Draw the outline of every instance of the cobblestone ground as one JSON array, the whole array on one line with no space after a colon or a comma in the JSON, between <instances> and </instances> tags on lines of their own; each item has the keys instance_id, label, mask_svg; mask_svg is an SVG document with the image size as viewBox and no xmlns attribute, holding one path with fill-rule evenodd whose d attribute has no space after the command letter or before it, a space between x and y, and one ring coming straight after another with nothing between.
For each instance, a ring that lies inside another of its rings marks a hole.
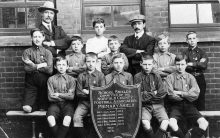
<instances>
[{"instance_id":1,"label":"cobblestone ground","mask_svg":"<svg viewBox=\"0 0 220 138\"><path fill-rule=\"evenodd\" d=\"M32 122L31 118L22 118L12 117L0 116L0 127L6 132L9 137L10 138L31 138L32 136ZM220 138L220 118L212 118L208 121L210 121L210 138ZM49 131L47 131L47 126L45 122L46 122L45 118L40 118L36 120L36 134L38 134L40 130L41 131L45 133ZM184 129L186 128L186 126L182 126L183 128ZM187 131L185 130L183 130L183 131ZM186 123L181 123L184 124Z\"/></svg>"}]
</instances>

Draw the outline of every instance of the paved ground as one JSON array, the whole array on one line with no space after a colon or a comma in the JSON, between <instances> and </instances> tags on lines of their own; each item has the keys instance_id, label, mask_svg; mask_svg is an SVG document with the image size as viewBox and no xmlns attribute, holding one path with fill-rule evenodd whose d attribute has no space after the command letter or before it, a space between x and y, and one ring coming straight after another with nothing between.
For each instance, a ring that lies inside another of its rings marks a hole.
<instances>
[{"instance_id":1,"label":"paved ground","mask_svg":"<svg viewBox=\"0 0 220 138\"><path fill-rule=\"evenodd\" d=\"M4 129L4 131L8 134L9 138L31 138L32 136L32 131L31 118L21 118L11 117L9 118L5 116L0 116L0 127ZM211 118L210 121L210 134L211 138L220 138L220 118ZM46 124L42 123L47 121L45 119L45 118L36 120L36 133L38 133L40 127L41 131L43 131L47 132L47 129Z\"/></svg>"}]
</instances>

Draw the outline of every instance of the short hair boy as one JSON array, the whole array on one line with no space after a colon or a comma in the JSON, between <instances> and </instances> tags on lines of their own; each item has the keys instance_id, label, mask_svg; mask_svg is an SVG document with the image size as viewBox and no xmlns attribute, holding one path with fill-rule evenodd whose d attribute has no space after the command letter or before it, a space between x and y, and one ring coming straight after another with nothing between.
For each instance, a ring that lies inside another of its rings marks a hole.
<instances>
[{"instance_id":1,"label":"short hair boy","mask_svg":"<svg viewBox=\"0 0 220 138\"><path fill-rule=\"evenodd\" d=\"M75 94L76 81L73 77L66 74L66 70L68 69L68 62L66 58L60 57L56 57L55 61L55 65L54 65L58 72L58 73L49 78L47 83L48 87L48 97L50 104L47 114L47 119L50 128L54 137L57 138L65 138L69 129L70 123L71 123L71 119L74 113L73 101ZM56 121L60 116L64 119L63 120L62 126L59 127L59 131Z\"/></svg>"},{"instance_id":2,"label":"short hair boy","mask_svg":"<svg viewBox=\"0 0 220 138\"><path fill-rule=\"evenodd\" d=\"M81 37L77 36L73 36L71 39L71 43L72 53L66 56L67 59L69 63L69 68L67 69L67 73L75 78L77 78L78 75L84 71L86 67L85 64L85 56L82 52L81 49L82 51L83 45L83 39Z\"/></svg>"},{"instance_id":3,"label":"short hair boy","mask_svg":"<svg viewBox=\"0 0 220 138\"><path fill-rule=\"evenodd\" d=\"M109 37L108 42L108 47L109 47L111 51L110 53L103 56L102 59L101 65L101 69L104 75L106 75L110 73L111 73L112 69L113 71L111 59L113 55L118 54L122 55L125 62L124 69L124 70L128 70L127 69L129 65L128 60L124 53L120 53L119 50L119 49L121 45L120 41L119 43L119 38L117 36L113 35Z\"/></svg>"},{"instance_id":4,"label":"short hair boy","mask_svg":"<svg viewBox=\"0 0 220 138\"><path fill-rule=\"evenodd\" d=\"M73 118L74 126L78 135L79 138L87 138L87 134L84 127L83 122L83 117L84 117L89 113L90 109L90 104L89 93L90 95L89 87L91 86L100 87L105 85L105 79L104 74L96 70L96 65L98 61L98 55L95 53L90 52L88 53L87 53L85 58L86 70L78 76L77 81L77 86L76 93L79 99L79 101L77 109L76 108L74 116Z\"/></svg>"},{"instance_id":5,"label":"short hair boy","mask_svg":"<svg viewBox=\"0 0 220 138\"><path fill-rule=\"evenodd\" d=\"M192 102L197 99L199 94L200 90L196 81L194 77L190 74L185 71L185 70L187 66L187 56L182 54L180 54L176 56L175 61L175 65L177 69L176 68L177 71L167 76L166 83L166 84L168 91L168 100L170 103L170 105L168 113L170 118L170 122L169 125L171 128L171 134L172 136L176 136L180 138L201 138L204 134L208 126L208 123L198 110L195 107ZM181 130L178 126L177 121L183 116L187 118L187 119L193 123L197 123L200 127L195 127L184 136Z\"/></svg>"},{"instance_id":6,"label":"short hair boy","mask_svg":"<svg viewBox=\"0 0 220 138\"><path fill-rule=\"evenodd\" d=\"M152 71L153 65L153 58L152 56L142 52L142 56L140 64L141 68L142 66L142 71L134 76L134 84L138 84L139 83L141 84L142 106L142 122L144 129L145 133L145 137L150 138L162 138L166 135L166 131L169 123L169 119L165 110L164 105L164 99L166 95L166 91L160 75ZM154 133L151 127L150 120L151 122L152 116L154 116L158 119L160 123L160 127L154 135Z\"/></svg>"},{"instance_id":7,"label":"short hair boy","mask_svg":"<svg viewBox=\"0 0 220 138\"><path fill-rule=\"evenodd\" d=\"M165 35L167 34L162 34L157 37L156 45L158 46L159 50L156 54L155 52L153 56L154 60L154 71L156 71L159 75L160 73L161 78L164 80L167 76L168 75L176 71L174 70L176 69L174 65L175 55L169 52L168 53L169 46L170 48L170 43L169 36Z\"/></svg>"},{"instance_id":8,"label":"short hair boy","mask_svg":"<svg viewBox=\"0 0 220 138\"><path fill-rule=\"evenodd\" d=\"M106 84L110 83L113 79L114 79L121 83L121 84L128 85L133 85L133 76L129 73L124 71L125 61L124 56L121 55L123 54L117 54L112 57L112 59L113 71L105 77L106 79Z\"/></svg>"},{"instance_id":9,"label":"short hair boy","mask_svg":"<svg viewBox=\"0 0 220 138\"><path fill-rule=\"evenodd\" d=\"M23 104L23 110L26 112L32 112L36 110L47 110L48 105L47 90L47 85L46 85L49 75L51 75L53 71L53 57L50 51L44 48L42 44L45 38L44 32L37 28L35 28L30 31L32 42L32 47L29 48L24 51L22 55L22 60L24 64L24 69L26 73L25 78L25 88Z\"/></svg>"},{"instance_id":10,"label":"short hair boy","mask_svg":"<svg viewBox=\"0 0 220 138\"><path fill-rule=\"evenodd\" d=\"M200 89L200 94L197 100L194 101L194 104L196 108L200 111L205 110L205 99L206 87L206 83L204 75L204 73L208 66L208 57L205 51L198 47L198 44L197 44L199 40L195 31L189 31L186 36L186 40L189 46L183 53L184 54L187 56L188 61L186 69L187 72L191 74L195 77L197 82Z\"/></svg>"}]
</instances>

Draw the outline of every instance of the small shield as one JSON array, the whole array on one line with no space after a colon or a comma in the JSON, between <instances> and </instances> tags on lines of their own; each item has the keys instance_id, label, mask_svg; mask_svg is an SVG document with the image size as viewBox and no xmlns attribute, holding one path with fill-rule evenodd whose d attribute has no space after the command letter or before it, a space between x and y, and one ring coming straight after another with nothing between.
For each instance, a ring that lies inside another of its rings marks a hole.
<instances>
[{"instance_id":1,"label":"small shield","mask_svg":"<svg viewBox=\"0 0 220 138\"><path fill-rule=\"evenodd\" d=\"M135 138L139 128L141 117L141 108L142 106L140 90L140 85L124 85L114 80L114 81L103 87L94 87L90 86L90 92L91 110L91 114L93 123L96 130L100 138Z\"/></svg>"}]
</instances>

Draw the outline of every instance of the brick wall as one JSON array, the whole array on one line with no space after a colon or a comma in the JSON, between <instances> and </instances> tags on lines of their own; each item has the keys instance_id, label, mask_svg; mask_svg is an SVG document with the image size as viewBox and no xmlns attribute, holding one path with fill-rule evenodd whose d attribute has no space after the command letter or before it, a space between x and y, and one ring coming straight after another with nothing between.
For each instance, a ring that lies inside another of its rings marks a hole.
<instances>
[{"instance_id":1,"label":"brick wall","mask_svg":"<svg viewBox=\"0 0 220 138\"><path fill-rule=\"evenodd\" d=\"M9 110L16 109L20 109L23 96L24 88L24 76L25 74L23 70L23 65L21 61L21 56L23 52L27 47L0 47L0 103L0 113L4 113ZM206 43L199 43L200 47L206 51L209 57L209 64L208 69L205 74L207 84L206 101L206 110L220 110L220 42L208 42L210 43L204 42ZM186 43L172 43L171 46L170 50L171 52L176 54L181 52L187 47Z\"/></svg>"}]
</instances>

